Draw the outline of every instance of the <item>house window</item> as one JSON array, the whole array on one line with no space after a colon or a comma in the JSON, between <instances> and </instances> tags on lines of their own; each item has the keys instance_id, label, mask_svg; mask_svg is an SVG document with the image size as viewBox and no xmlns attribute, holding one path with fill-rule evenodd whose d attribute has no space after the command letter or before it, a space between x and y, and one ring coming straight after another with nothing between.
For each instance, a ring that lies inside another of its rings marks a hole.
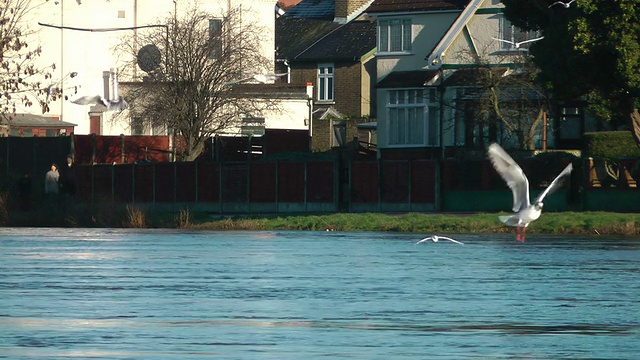
<instances>
[{"instance_id":1,"label":"house window","mask_svg":"<svg viewBox=\"0 0 640 360\"><path fill-rule=\"evenodd\" d=\"M318 101L334 101L334 68L333 64L319 64L318 69L318 97L317 95Z\"/></svg>"},{"instance_id":2,"label":"house window","mask_svg":"<svg viewBox=\"0 0 640 360\"><path fill-rule=\"evenodd\" d=\"M210 54L210 58L215 60L220 59L222 52L222 42L221 38L222 28L222 19L209 19L209 33L211 50Z\"/></svg>"},{"instance_id":3,"label":"house window","mask_svg":"<svg viewBox=\"0 0 640 360\"><path fill-rule=\"evenodd\" d=\"M411 20L407 19L394 19L392 20L379 20L378 25L378 52L411 52L411 41L412 37L411 30Z\"/></svg>"},{"instance_id":4,"label":"house window","mask_svg":"<svg viewBox=\"0 0 640 360\"><path fill-rule=\"evenodd\" d=\"M439 137L438 108L435 102L436 98L435 89L409 89L405 90L392 90L388 92L387 112L388 126L388 146L437 146L439 142Z\"/></svg>"},{"instance_id":5,"label":"house window","mask_svg":"<svg viewBox=\"0 0 640 360\"><path fill-rule=\"evenodd\" d=\"M131 120L131 135L144 135L144 123L142 118L138 117L133 117Z\"/></svg>"},{"instance_id":6,"label":"house window","mask_svg":"<svg viewBox=\"0 0 640 360\"><path fill-rule=\"evenodd\" d=\"M537 38L541 36L540 32L534 31L525 31L511 24L511 22L504 18L501 18L500 33L500 39L507 40L513 43L500 42L500 50L516 50L515 44L524 41ZM522 44L518 47L521 49L528 49L533 42Z\"/></svg>"}]
</instances>

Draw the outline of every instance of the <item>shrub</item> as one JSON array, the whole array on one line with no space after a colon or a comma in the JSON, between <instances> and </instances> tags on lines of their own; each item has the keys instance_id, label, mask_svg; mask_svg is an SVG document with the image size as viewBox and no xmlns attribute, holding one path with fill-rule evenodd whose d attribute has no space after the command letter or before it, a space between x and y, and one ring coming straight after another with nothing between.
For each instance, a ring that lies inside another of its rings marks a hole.
<instances>
[{"instance_id":1,"label":"shrub","mask_svg":"<svg viewBox=\"0 0 640 360\"><path fill-rule=\"evenodd\" d=\"M640 157L640 149L636 143L632 135L629 131L605 131L603 132L593 132L584 134L584 140L583 157L589 157L610 160L615 160L623 158L633 158Z\"/></svg>"},{"instance_id":2,"label":"shrub","mask_svg":"<svg viewBox=\"0 0 640 360\"><path fill-rule=\"evenodd\" d=\"M143 210L129 205L126 206L127 216L125 226L131 228L146 228L147 224L146 215Z\"/></svg>"},{"instance_id":3,"label":"shrub","mask_svg":"<svg viewBox=\"0 0 640 360\"><path fill-rule=\"evenodd\" d=\"M179 229L183 229L190 228L192 225L191 214L189 210L190 209L182 209L176 217L175 220L176 220L176 224Z\"/></svg>"}]
</instances>

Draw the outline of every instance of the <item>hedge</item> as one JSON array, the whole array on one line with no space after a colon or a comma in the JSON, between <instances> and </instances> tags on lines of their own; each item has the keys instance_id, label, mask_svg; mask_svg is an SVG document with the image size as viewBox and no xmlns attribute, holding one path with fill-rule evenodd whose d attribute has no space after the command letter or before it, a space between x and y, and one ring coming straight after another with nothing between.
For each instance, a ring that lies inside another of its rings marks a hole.
<instances>
[{"instance_id":1,"label":"hedge","mask_svg":"<svg viewBox=\"0 0 640 360\"><path fill-rule=\"evenodd\" d=\"M582 151L583 157L587 157L605 159L635 158L640 157L640 149L636 143L630 131L602 131L600 132L590 132L584 134L584 147Z\"/></svg>"}]
</instances>

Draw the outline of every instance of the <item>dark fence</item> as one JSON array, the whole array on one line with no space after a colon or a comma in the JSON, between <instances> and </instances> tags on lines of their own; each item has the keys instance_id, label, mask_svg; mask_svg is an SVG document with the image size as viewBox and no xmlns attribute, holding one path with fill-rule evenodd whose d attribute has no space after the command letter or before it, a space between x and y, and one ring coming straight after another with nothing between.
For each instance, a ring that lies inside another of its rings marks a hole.
<instances>
[{"instance_id":1,"label":"dark fence","mask_svg":"<svg viewBox=\"0 0 640 360\"><path fill-rule=\"evenodd\" d=\"M425 160L401 161L354 161L346 164L348 172L340 172L338 160L303 160L297 161L275 160L241 162L189 162L76 165L77 201L87 203L113 202L161 206L198 208L214 212L332 212L341 210L352 211L426 211L435 209L435 187L436 181L435 162ZM346 178L339 173L348 174Z\"/></svg>"},{"instance_id":2,"label":"dark fence","mask_svg":"<svg viewBox=\"0 0 640 360\"><path fill-rule=\"evenodd\" d=\"M160 206L200 208L208 211L257 213L264 212L334 212L339 211L362 212L427 211L509 211L512 202L511 193L488 160L465 161L460 159L434 160L363 160L340 156L316 157L303 153L309 139L297 132L289 145L271 146L264 144L286 134L280 131L276 137L251 138L247 137L221 138L211 142L209 156L239 161L216 161L203 159L195 162L168 162L168 137L108 137L82 136L51 138L0 138L0 164L5 174L3 189L15 189L18 178L25 174L31 174L34 193L42 193L44 186L44 176L53 162L64 163L66 156L75 149L77 201L88 203L116 202ZM545 210L579 210L640 211L640 192L637 186L640 176L639 159L624 159L617 161L587 159L574 162L575 169L568 185L547 199ZM529 179L533 197L547 186L568 162L549 159L529 158L518 160ZM296 156L275 156L284 148L299 149ZM105 162L91 165L93 161Z\"/></svg>"}]
</instances>

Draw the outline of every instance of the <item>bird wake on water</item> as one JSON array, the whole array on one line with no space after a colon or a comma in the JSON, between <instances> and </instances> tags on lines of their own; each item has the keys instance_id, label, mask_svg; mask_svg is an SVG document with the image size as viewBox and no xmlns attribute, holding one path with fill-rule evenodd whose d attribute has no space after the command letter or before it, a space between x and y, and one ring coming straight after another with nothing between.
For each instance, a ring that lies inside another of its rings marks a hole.
<instances>
[{"instance_id":1,"label":"bird wake on water","mask_svg":"<svg viewBox=\"0 0 640 360\"><path fill-rule=\"evenodd\" d=\"M536 199L533 203L530 203L529 185L528 179L519 165L497 144L493 142L488 149L488 155L494 167L504 180L512 191L513 195L513 205L512 210L515 214L508 216L499 216L500 221L507 225L516 227L516 240L524 242L528 225L540 217L543 206L543 201L545 197L562 186L562 182L563 178L571 173L572 169L572 164L567 165L564 169Z\"/></svg>"}]
</instances>

